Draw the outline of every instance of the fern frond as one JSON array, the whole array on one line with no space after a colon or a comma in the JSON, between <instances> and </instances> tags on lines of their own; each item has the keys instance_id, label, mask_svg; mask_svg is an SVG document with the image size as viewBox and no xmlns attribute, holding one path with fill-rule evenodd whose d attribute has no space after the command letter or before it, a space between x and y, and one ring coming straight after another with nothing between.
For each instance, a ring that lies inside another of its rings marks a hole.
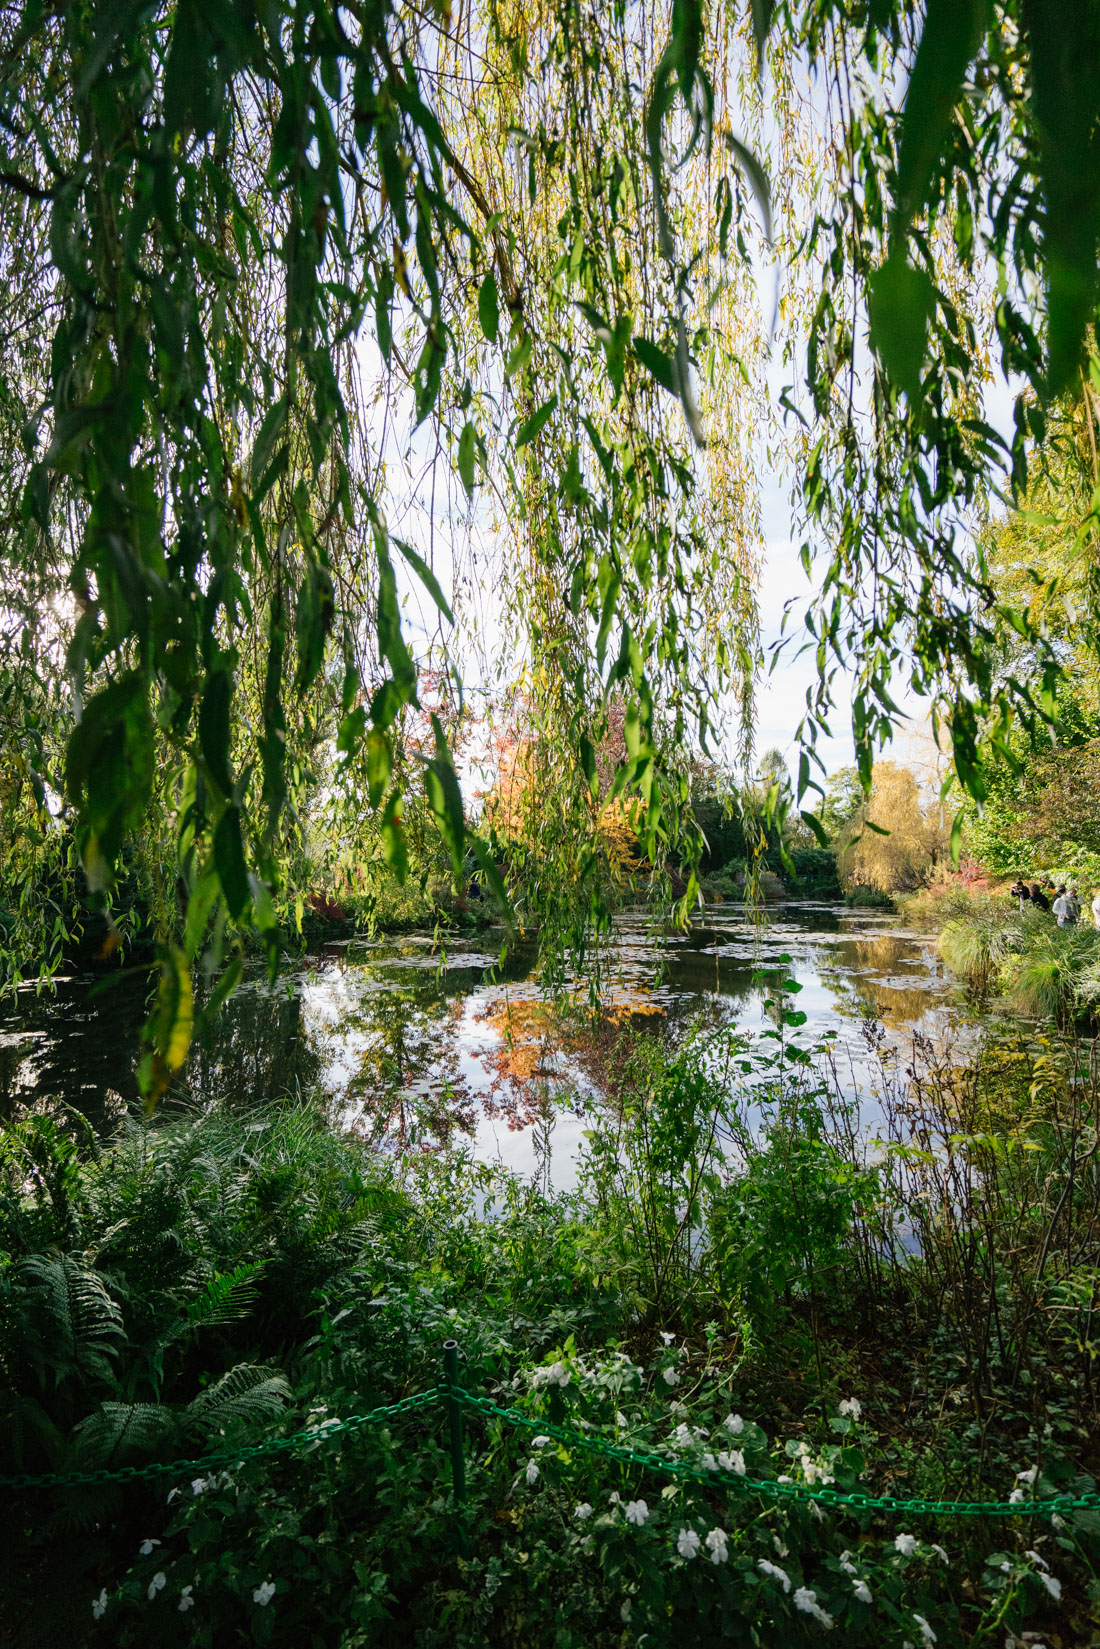
<instances>
[{"instance_id":1,"label":"fern frond","mask_svg":"<svg viewBox=\"0 0 1100 1649\"><path fill-rule=\"evenodd\" d=\"M11 1303L21 1353L44 1384L49 1375L55 1387L74 1374L84 1380L112 1380L119 1341L124 1339L121 1312L98 1273L70 1257L35 1254L20 1262L14 1269Z\"/></svg>"},{"instance_id":2,"label":"fern frond","mask_svg":"<svg viewBox=\"0 0 1100 1649\"><path fill-rule=\"evenodd\" d=\"M292 1394L286 1379L267 1368L241 1364L228 1371L188 1405L185 1417L188 1428L209 1431L237 1420L252 1423L268 1420L281 1413Z\"/></svg>"},{"instance_id":3,"label":"fern frond","mask_svg":"<svg viewBox=\"0 0 1100 1649\"><path fill-rule=\"evenodd\" d=\"M90 1469L121 1464L137 1455L146 1456L160 1451L177 1434L177 1420L171 1409L155 1404L131 1404L107 1402L74 1429L71 1440L79 1468Z\"/></svg>"},{"instance_id":4,"label":"fern frond","mask_svg":"<svg viewBox=\"0 0 1100 1649\"><path fill-rule=\"evenodd\" d=\"M247 1316L256 1300L256 1280L266 1261L239 1265L232 1273L214 1275L207 1284L199 1298L191 1303L187 1310L187 1322L190 1327L228 1325Z\"/></svg>"}]
</instances>

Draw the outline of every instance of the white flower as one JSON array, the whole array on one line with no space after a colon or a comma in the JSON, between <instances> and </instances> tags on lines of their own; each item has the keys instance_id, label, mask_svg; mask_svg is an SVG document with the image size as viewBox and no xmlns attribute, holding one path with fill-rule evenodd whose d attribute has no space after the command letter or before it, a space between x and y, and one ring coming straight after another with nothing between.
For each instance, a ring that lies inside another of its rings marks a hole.
<instances>
[{"instance_id":1,"label":"white flower","mask_svg":"<svg viewBox=\"0 0 1100 1649\"><path fill-rule=\"evenodd\" d=\"M203 1494L207 1487L207 1480L201 1477L199 1477L191 1481L191 1487L193 1495L197 1497Z\"/></svg>"},{"instance_id":2,"label":"white flower","mask_svg":"<svg viewBox=\"0 0 1100 1649\"><path fill-rule=\"evenodd\" d=\"M725 1429L732 1435L737 1436L741 1435L744 1429L744 1423L742 1417L738 1414L730 1414L726 1419L724 1423Z\"/></svg>"},{"instance_id":3,"label":"white flower","mask_svg":"<svg viewBox=\"0 0 1100 1649\"><path fill-rule=\"evenodd\" d=\"M929 1623L923 1616L913 1613L913 1619L919 1629L924 1645L929 1646L936 1642L936 1635Z\"/></svg>"},{"instance_id":4,"label":"white flower","mask_svg":"<svg viewBox=\"0 0 1100 1649\"><path fill-rule=\"evenodd\" d=\"M1040 1573L1037 1577L1045 1588L1051 1598L1057 1601L1061 1598L1062 1589L1061 1582L1051 1574Z\"/></svg>"},{"instance_id":5,"label":"white flower","mask_svg":"<svg viewBox=\"0 0 1100 1649\"><path fill-rule=\"evenodd\" d=\"M705 1542L713 1564L717 1565L728 1561L728 1538L724 1530L715 1527L707 1534Z\"/></svg>"},{"instance_id":6,"label":"white flower","mask_svg":"<svg viewBox=\"0 0 1100 1649\"><path fill-rule=\"evenodd\" d=\"M692 1439L692 1435L690 1429L686 1423L681 1423L677 1427L673 1435L673 1441L680 1447L685 1447L690 1446Z\"/></svg>"},{"instance_id":7,"label":"white flower","mask_svg":"<svg viewBox=\"0 0 1100 1649\"><path fill-rule=\"evenodd\" d=\"M592 1514L593 1508L589 1502L580 1503L576 1506L574 1515L578 1520L583 1521L587 1520Z\"/></svg>"},{"instance_id":8,"label":"white flower","mask_svg":"<svg viewBox=\"0 0 1100 1649\"><path fill-rule=\"evenodd\" d=\"M825 1514L821 1507L817 1501L811 1500L809 1503L809 1509L812 1516L819 1522L825 1522Z\"/></svg>"},{"instance_id":9,"label":"white flower","mask_svg":"<svg viewBox=\"0 0 1100 1649\"><path fill-rule=\"evenodd\" d=\"M620 1610L620 1617L624 1624L628 1623L631 1617L632 1611L632 1602L628 1597L622 1604Z\"/></svg>"},{"instance_id":10,"label":"white flower","mask_svg":"<svg viewBox=\"0 0 1100 1649\"><path fill-rule=\"evenodd\" d=\"M178 1606L179 1612L185 1612L194 1606L194 1600L191 1595L193 1586L189 1585L182 1588Z\"/></svg>"},{"instance_id":11,"label":"white flower","mask_svg":"<svg viewBox=\"0 0 1100 1649\"><path fill-rule=\"evenodd\" d=\"M177 1487L173 1487L169 1492L166 1498L166 1503L169 1504L180 1494L180 1489Z\"/></svg>"},{"instance_id":12,"label":"white flower","mask_svg":"<svg viewBox=\"0 0 1100 1649\"><path fill-rule=\"evenodd\" d=\"M861 1418L861 1402L855 1398L841 1400L838 1406L840 1415L848 1416L857 1421Z\"/></svg>"},{"instance_id":13,"label":"white flower","mask_svg":"<svg viewBox=\"0 0 1100 1649\"><path fill-rule=\"evenodd\" d=\"M948 1554L943 1546L933 1543L931 1548L941 1560L945 1566L949 1566L949 1559Z\"/></svg>"},{"instance_id":14,"label":"white flower","mask_svg":"<svg viewBox=\"0 0 1100 1649\"><path fill-rule=\"evenodd\" d=\"M916 1550L917 1542L916 1538L910 1534L900 1533L895 1537L894 1546L897 1552L906 1557L912 1556Z\"/></svg>"},{"instance_id":15,"label":"white flower","mask_svg":"<svg viewBox=\"0 0 1100 1649\"><path fill-rule=\"evenodd\" d=\"M559 1360L550 1365L532 1370L529 1376L531 1384L536 1387L556 1384L561 1387L568 1385L571 1377L570 1372L564 1363Z\"/></svg>"},{"instance_id":16,"label":"white flower","mask_svg":"<svg viewBox=\"0 0 1100 1649\"><path fill-rule=\"evenodd\" d=\"M1015 1487L1011 1492L1009 1496L1009 1504L1018 1504L1024 1502L1026 1498L1024 1490L1019 1487Z\"/></svg>"},{"instance_id":17,"label":"white flower","mask_svg":"<svg viewBox=\"0 0 1100 1649\"><path fill-rule=\"evenodd\" d=\"M612 1491L609 1497L609 1503L612 1505L616 1505L621 1504L621 1497L619 1491Z\"/></svg>"},{"instance_id":18,"label":"white flower","mask_svg":"<svg viewBox=\"0 0 1100 1649\"><path fill-rule=\"evenodd\" d=\"M158 1571L152 1578L149 1583L147 1590L147 1596L149 1600L153 1600L158 1592L166 1586L166 1576L164 1572Z\"/></svg>"},{"instance_id":19,"label":"white flower","mask_svg":"<svg viewBox=\"0 0 1100 1649\"><path fill-rule=\"evenodd\" d=\"M620 1427L626 1427L628 1423L625 1415L620 1411L616 1411L616 1424Z\"/></svg>"},{"instance_id":20,"label":"white flower","mask_svg":"<svg viewBox=\"0 0 1100 1649\"><path fill-rule=\"evenodd\" d=\"M1034 1550L1029 1549L1026 1553L1027 1557L1044 1570L1049 1570L1049 1565L1045 1559L1041 1554Z\"/></svg>"},{"instance_id":21,"label":"white flower","mask_svg":"<svg viewBox=\"0 0 1100 1649\"><path fill-rule=\"evenodd\" d=\"M639 1527L643 1526L649 1517L649 1510L646 1500L634 1500L628 1502L625 1507L625 1513L626 1521L634 1526Z\"/></svg>"},{"instance_id":22,"label":"white flower","mask_svg":"<svg viewBox=\"0 0 1100 1649\"><path fill-rule=\"evenodd\" d=\"M778 1484L788 1485L792 1483L792 1478L786 1474L780 1474L777 1478Z\"/></svg>"},{"instance_id":23,"label":"white flower","mask_svg":"<svg viewBox=\"0 0 1100 1649\"><path fill-rule=\"evenodd\" d=\"M865 1581L861 1579L853 1580L853 1590L855 1598L860 1602L868 1605L872 1603L872 1595Z\"/></svg>"},{"instance_id":24,"label":"white flower","mask_svg":"<svg viewBox=\"0 0 1100 1649\"><path fill-rule=\"evenodd\" d=\"M1061 1531L1067 1527L1066 1520L1056 1513L1051 1515L1051 1523L1053 1528L1057 1531Z\"/></svg>"},{"instance_id":25,"label":"white flower","mask_svg":"<svg viewBox=\"0 0 1100 1649\"><path fill-rule=\"evenodd\" d=\"M1029 1485L1033 1485L1037 1479L1038 1473L1038 1467L1034 1466L1026 1470L1016 1473L1016 1478L1017 1482L1025 1483Z\"/></svg>"},{"instance_id":26,"label":"white flower","mask_svg":"<svg viewBox=\"0 0 1100 1649\"><path fill-rule=\"evenodd\" d=\"M686 1420L689 1412L686 1406L681 1401L675 1400L670 1403L670 1413L675 1417L682 1420Z\"/></svg>"},{"instance_id":27,"label":"white flower","mask_svg":"<svg viewBox=\"0 0 1100 1649\"><path fill-rule=\"evenodd\" d=\"M276 1589L275 1585L269 1578L254 1590L252 1595L254 1603L261 1607L265 1607L275 1595Z\"/></svg>"},{"instance_id":28,"label":"white flower","mask_svg":"<svg viewBox=\"0 0 1100 1649\"><path fill-rule=\"evenodd\" d=\"M720 1466L725 1470L730 1471L739 1476L745 1475L746 1469L743 1451L735 1450L720 1453L718 1457Z\"/></svg>"},{"instance_id":29,"label":"white flower","mask_svg":"<svg viewBox=\"0 0 1100 1649\"><path fill-rule=\"evenodd\" d=\"M662 1377L669 1387L674 1387L679 1384L680 1376L678 1372L672 1368L665 1368L662 1372Z\"/></svg>"},{"instance_id":30,"label":"white flower","mask_svg":"<svg viewBox=\"0 0 1100 1649\"><path fill-rule=\"evenodd\" d=\"M108 1595L104 1587L98 1597L92 1601L92 1609L93 1617L98 1620L103 1616L106 1611L108 1604Z\"/></svg>"},{"instance_id":31,"label":"white flower","mask_svg":"<svg viewBox=\"0 0 1100 1649\"><path fill-rule=\"evenodd\" d=\"M698 1533L691 1529L681 1528L677 1540L677 1550L680 1556L686 1559L694 1559L699 1553L701 1542Z\"/></svg>"},{"instance_id":32,"label":"white flower","mask_svg":"<svg viewBox=\"0 0 1100 1649\"><path fill-rule=\"evenodd\" d=\"M528 1461L525 1473L526 1482L529 1486L533 1486L538 1480L540 1473L539 1467L535 1460L532 1459Z\"/></svg>"},{"instance_id":33,"label":"white flower","mask_svg":"<svg viewBox=\"0 0 1100 1649\"><path fill-rule=\"evenodd\" d=\"M758 1559L757 1568L764 1574L776 1580L781 1586L785 1594L789 1594L791 1589L791 1581L785 1570L766 1559Z\"/></svg>"},{"instance_id":34,"label":"white flower","mask_svg":"<svg viewBox=\"0 0 1100 1649\"><path fill-rule=\"evenodd\" d=\"M719 1469L719 1464L713 1453L707 1452L702 1455L701 1465L705 1470L712 1471Z\"/></svg>"},{"instance_id":35,"label":"white flower","mask_svg":"<svg viewBox=\"0 0 1100 1649\"><path fill-rule=\"evenodd\" d=\"M548 1445L552 1440L549 1436L540 1434L534 1437L532 1445L535 1449L542 1449Z\"/></svg>"},{"instance_id":36,"label":"white flower","mask_svg":"<svg viewBox=\"0 0 1100 1649\"><path fill-rule=\"evenodd\" d=\"M794 1593L793 1601L795 1608L810 1615L826 1628L831 1628L833 1624L833 1619L817 1602L816 1594L812 1588L800 1587Z\"/></svg>"},{"instance_id":37,"label":"white flower","mask_svg":"<svg viewBox=\"0 0 1100 1649\"><path fill-rule=\"evenodd\" d=\"M151 1555L153 1549L161 1544L159 1540L147 1538L140 1543L139 1550L140 1555L145 1556Z\"/></svg>"},{"instance_id":38,"label":"white flower","mask_svg":"<svg viewBox=\"0 0 1100 1649\"><path fill-rule=\"evenodd\" d=\"M842 1572L850 1577L854 1577L858 1575L858 1570L851 1560L851 1555L850 1551L846 1550L839 1555L838 1564Z\"/></svg>"},{"instance_id":39,"label":"white flower","mask_svg":"<svg viewBox=\"0 0 1100 1649\"><path fill-rule=\"evenodd\" d=\"M773 1534L772 1539L773 1548L781 1558L786 1558L789 1554L789 1548L781 1541L777 1535Z\"/></svg>"},{"instance_id":40,"label":"white flower","mask_svg":"<svg viewBox=\"0 0 1100 1649\"><path fill-rule=\"evenodd\" d=\"M660 1336L666 1347L672 1344L676 1337L674 1334L668 1331L660 1331Z\"/></svg>"}]
</instances>

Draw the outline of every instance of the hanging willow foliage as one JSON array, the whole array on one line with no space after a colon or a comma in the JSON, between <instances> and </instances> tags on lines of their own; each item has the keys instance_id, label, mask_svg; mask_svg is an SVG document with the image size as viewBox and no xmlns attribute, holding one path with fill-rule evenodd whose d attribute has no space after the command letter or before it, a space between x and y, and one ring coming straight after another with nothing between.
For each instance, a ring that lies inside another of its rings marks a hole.
<instances>
[{"instance_id":1,"label":"hanging willow foliage","mask_svg":"<svg viewBox=\"0 0 1100 1649\"><path fill-rule=\"evenodd\" d=\"M996 356L1020 386L1010 472L1019 490L1051 400L1075 390L1096 316L1100 190L1096 4L794 3L708 11L695 0L437 4L102 0L52 7L35 2L0 8L0 264L5 347L0 414L4 555L0 608L0 777L10 968L31 949L45 971L66 937L50 910L73 873L49 821L62 796L90 894L106 908L124 854L144 854L157 898L163 976L142 1079L155 1097L186 1053L196 963L232 988L231 935L253 928L274 959L320 795L333 831L365 826L398 876L407 868L410 810L433 820L458 872L470 850L503 896L493 847L467 828L450 736L462 713L452 690L428 703L400 611L410 576L449 626L453 613L427 544L394 531L390 422L409 407L428 466L453 488L452 535L494 546L504 618L531 709L542 839L534 910L557 957L607 920L598 826L610 716L622 710L624 749L610 788L629 803L656 872L675 848L692 852L685 766L733 692L747 743L757 651L758 476L771 413L765 387L768 317L755 286L772 235L785 273L778 332L798 379L782 399L808 547L826 554L812 626L821 683L808 708L799 792L807 790L840 663L855 667L854 731L863 774L896 715L890 679L901 669L951 727L958 778L980 797L982 739L1004 749L1009 718L1047 715L1059 664L1048 646L1042 695L992 669L996 626L1029 619L996 608L972 528L1003 462L981 395Z\"/></svg>"}]
</instances>

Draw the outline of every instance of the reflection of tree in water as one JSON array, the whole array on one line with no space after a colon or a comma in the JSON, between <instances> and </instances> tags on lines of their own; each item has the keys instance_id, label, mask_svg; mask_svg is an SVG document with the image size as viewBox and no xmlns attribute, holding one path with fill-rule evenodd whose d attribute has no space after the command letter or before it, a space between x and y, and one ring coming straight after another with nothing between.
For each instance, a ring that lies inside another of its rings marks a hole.
<instances>
[{"instance_id":1,"label":"reflection of tree in water","mask_svg":"<svg viewBox=\"0 0 1100 1649\"><path fill-rule=\"evenodd\" d=\"M841 1012L849 1018L873 1018L895 1032L908 1032L913 1025L942 1006L943 996L938 979L930 974L927 955L918 941L889 934L847 938L833 949L822 949L817 963L821 979L835 995ZM914 976L912 986L903 982L907 974Z\"/></svg>"},{"instance_id":2,"label":"reflection of tree in water","mask_svg":"<svg viewBox=\"0 0 1100 1649\"><path fill-rule=\"evenodd\" d=\"M347 1082L340 1089L340 1104L348 1124L377 1143L389 1138L402 1146L429 1140L440 1145L450 1142L456 1131L473 1134L475 1105L460 1066L459 1029L463 1014L463 997L442 998L436 990L387 988L351 998L317 1041L331 1062L350 1066Z\"/></svg>"},{"instance_id":3,"label":"reflection of tree in water","mask_svg":"<svg viewBox=\"0 0 1100 1649\"><path fill-rule=\"evenodd\" d=\"M287 1097L296 1098L317 1089L321 1073L321 1060L304 1027L301 998L297 987L244 986L236 992L194 1042L189 1060L172 1092L199 1105L215 1099L231 1108L245 1108Z\"/></svg>"},{"instance_id":4,"label":"reflection of tree in water","mask_svg":"<svg viewBox=\"0 0 1100 1649\"><path fill-rule=\"evenodd\" d=\"M490 1032L493 1039L478 1055L491 1076L490 1089L484 1100L486 1112L514 1129L544 1125L553 1108L568 1102L571 1093L576 1106L584 1105L580 1089L590 1089L602 1097L614 1092L614 1050L620 1046L626 1027L665 1024L665 1005L643 990L617 989L596 1012L574 1000L558 1004L530 997L492 999L476 1017Z\"/></svg>"}]
</instances>

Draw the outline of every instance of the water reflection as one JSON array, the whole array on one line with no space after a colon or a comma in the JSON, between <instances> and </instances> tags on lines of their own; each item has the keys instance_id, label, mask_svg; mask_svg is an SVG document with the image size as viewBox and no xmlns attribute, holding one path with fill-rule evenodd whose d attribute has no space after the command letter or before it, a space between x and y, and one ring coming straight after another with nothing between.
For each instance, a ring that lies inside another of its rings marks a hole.
<instances>
[{"instance_id":1,"label":"water reflection","mask_svg":"<svg viewBox=\"0 0 1100 1649\"><path fill-rule=\"evenodd\" d=\"M608 1088L610 1050L622 1022L651 1023L675 1039L700 1018L714 1028L767 1029L761 970L779 970L801 986L796 1005L807 1015L803 1038L836 1028L840 1061L857 1084L870 1059L862 1027L871 1017L883 1026L886 1047L907 1045L914 1030L937 1041L958 1024L962 1009L926 935L904 931L890 918L816 903L770 908L763 921L749 921L740 906L710 907L704 921L687 934L654 935L643 913L627 913L616 924L610 951L612 982L598 1030L585 1012L585 982L577 981L574 1001L552 1006L540 996L531 950L513 950L502 967L491 943L456 940L441 952L426 935L331 948L274 985L257 976L244 984L200 1042L170 1100L234 1105L322 1090L343 1122L379 1144L430 1149L467 1137L477 1152L529 1170L555 1132L555 1153L569 1155L582 1130L585 1104ZM74 1107L104 1134L137 1099L134 1071L149 979L137 974L92 997L87 980L65 980L54 998L26 992L0 1011L0 1114Z\"/></svg>"}]
</instances>

